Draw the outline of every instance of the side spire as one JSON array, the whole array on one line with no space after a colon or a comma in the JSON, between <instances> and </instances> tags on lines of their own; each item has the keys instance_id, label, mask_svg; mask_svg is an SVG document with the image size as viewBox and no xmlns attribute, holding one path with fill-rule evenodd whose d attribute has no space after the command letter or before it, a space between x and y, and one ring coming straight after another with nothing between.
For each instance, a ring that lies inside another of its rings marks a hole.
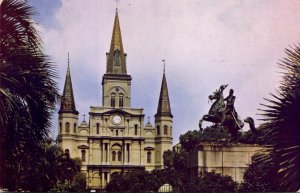
<instances>
[{"instance_id":1,"label":"side spire","mask_svg":"<svg viewBox=\"0 0 300 193\"><path fill-rule=\"evenodd\" d=\"M168 93L167 82L165 72L165 60L162 60L164 64L164 66L162 82L160 94L158 105L157 112L155 116L155 117L162 116L173 117L172 112L171 114L171 109L169 97Z\"/></svg>"},{"instance_id":2,"label":"side spire","mask_svg":"<svg viewBox=\"0 0 300 193\"><path fill-rule=\"evenodd\" d=\"M70 65L69 52L68 54L68 64L66 76L64 88L63 94L61 102L61 104L60 108L59 113L71 113L78 114L78 112L76 109L75 105L75 101L73 93L71 77L70 69Z\"/></svg>"},{"instance_id":3,"label":"side spire","mask_svg":"<svg viewBox=\"0 0 300 193\"><path fill-rule=\"evenodd\" d=\"M107 53L107 66L106 73L109 74L127 74L126 63L126 55L123 48L121 32L119 19L118 12L118 8L116 8L116 10L114 24L112 35L111 44L109 53Z\"/></svg>"}]
</instances>

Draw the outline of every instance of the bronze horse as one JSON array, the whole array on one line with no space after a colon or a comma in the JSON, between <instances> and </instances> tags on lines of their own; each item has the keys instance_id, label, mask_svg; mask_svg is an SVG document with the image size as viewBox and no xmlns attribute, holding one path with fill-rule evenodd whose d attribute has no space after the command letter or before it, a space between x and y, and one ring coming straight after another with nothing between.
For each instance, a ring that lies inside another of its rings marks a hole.
<instances>
[{"instance_id":1,"label":"bronze horse","mask_svg":"<svg viewBox=\"0 0 300 193\"><path fill-rule=\"evenodd\" d=\"M214 123L216 127L218 125L228 129L228 130L231 135L232 139L236 139L237 137L238 130L242 129L244 125L244 122L250 123L250 127L253 132L256 133L255 127L254 125L254 121L251 117L247 117L244 121L239 118L239 116L236 116L234 113L230 112L231 113L225 115L224 113L223 113L226 107L224 100L223 92L226 88L229 85L221 85L219 89L214 92L213 94L208 97L210 101L214 101L208 113L202 117L199 122L199 127L201 131L203 131L202 124L203 121L206 121Z\"/></svg>"}]
</instances>

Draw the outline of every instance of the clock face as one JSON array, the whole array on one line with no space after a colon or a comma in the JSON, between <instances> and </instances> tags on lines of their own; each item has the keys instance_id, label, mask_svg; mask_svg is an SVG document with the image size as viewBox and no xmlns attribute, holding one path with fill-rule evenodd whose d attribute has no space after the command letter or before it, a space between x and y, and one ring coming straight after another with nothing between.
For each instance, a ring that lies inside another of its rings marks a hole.
<instances>
[{"instance_id":1,"label":"clock face","mask_svg":"<svg viewBox=\"0 0 300 193\"><path fill-rule=\"evenodd\" d=\"M117 115L116 114L113 118L113 123L116 124L120 124L121 122L121 117Z\"/></svg>"}]
</instances>

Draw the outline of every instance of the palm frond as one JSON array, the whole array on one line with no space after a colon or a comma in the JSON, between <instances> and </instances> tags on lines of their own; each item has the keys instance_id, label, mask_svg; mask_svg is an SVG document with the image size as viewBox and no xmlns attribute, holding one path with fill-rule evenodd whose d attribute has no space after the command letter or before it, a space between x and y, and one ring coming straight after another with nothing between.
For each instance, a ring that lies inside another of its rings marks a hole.
<instances>
[{"instance_id":1,"label":"palm frond","mask_svg":"<svg viewBox=\"0 0 300 193\"><path fill-rule=\"evenodd\" d=\"M271 94L272 99L265 99L268 104L261 104L264 108L260 110L263 117L261 120L265 122L262 129L266 130L264 137L262 136L263 140L267 142L273 148L268 150L269 154L260 157L262 164L272 164L276 166L280 178L281 184L288 191L296 191L300 188L300 184L299 180L300 176L300 124L299 120L300 114L300 46L295 46L285 50L287 57L280 61L279 66L283 71L283 80L281 81L280 90L275 93L277 94Z\"/></svg>"}]
</instances>

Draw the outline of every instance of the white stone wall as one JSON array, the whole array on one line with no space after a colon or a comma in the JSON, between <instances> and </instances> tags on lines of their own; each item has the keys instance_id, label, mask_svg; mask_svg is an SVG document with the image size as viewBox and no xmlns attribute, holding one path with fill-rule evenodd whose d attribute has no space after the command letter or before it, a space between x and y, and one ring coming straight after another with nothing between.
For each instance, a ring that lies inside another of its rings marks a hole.
<instances>
[{"instance_id":1,"label":"white stone wall","mask_svg":"<svg viewBox=\"0 0 300 193\"><path fill-rule=\"evenodd\" d=\"M188 160L188 167L193 171L191 172L194 176L201 172L206 171L210 171L214 170L218 173L231 176L235 181L240 182L243 180L243 175L245 171L248 167L251 162L251 157L256 153L260 152L263 148L259 145L237 144L232 144L227 146L223 146L210 144L204 144L197 150L189 153Z\"/></svg>"}]
</instances>

